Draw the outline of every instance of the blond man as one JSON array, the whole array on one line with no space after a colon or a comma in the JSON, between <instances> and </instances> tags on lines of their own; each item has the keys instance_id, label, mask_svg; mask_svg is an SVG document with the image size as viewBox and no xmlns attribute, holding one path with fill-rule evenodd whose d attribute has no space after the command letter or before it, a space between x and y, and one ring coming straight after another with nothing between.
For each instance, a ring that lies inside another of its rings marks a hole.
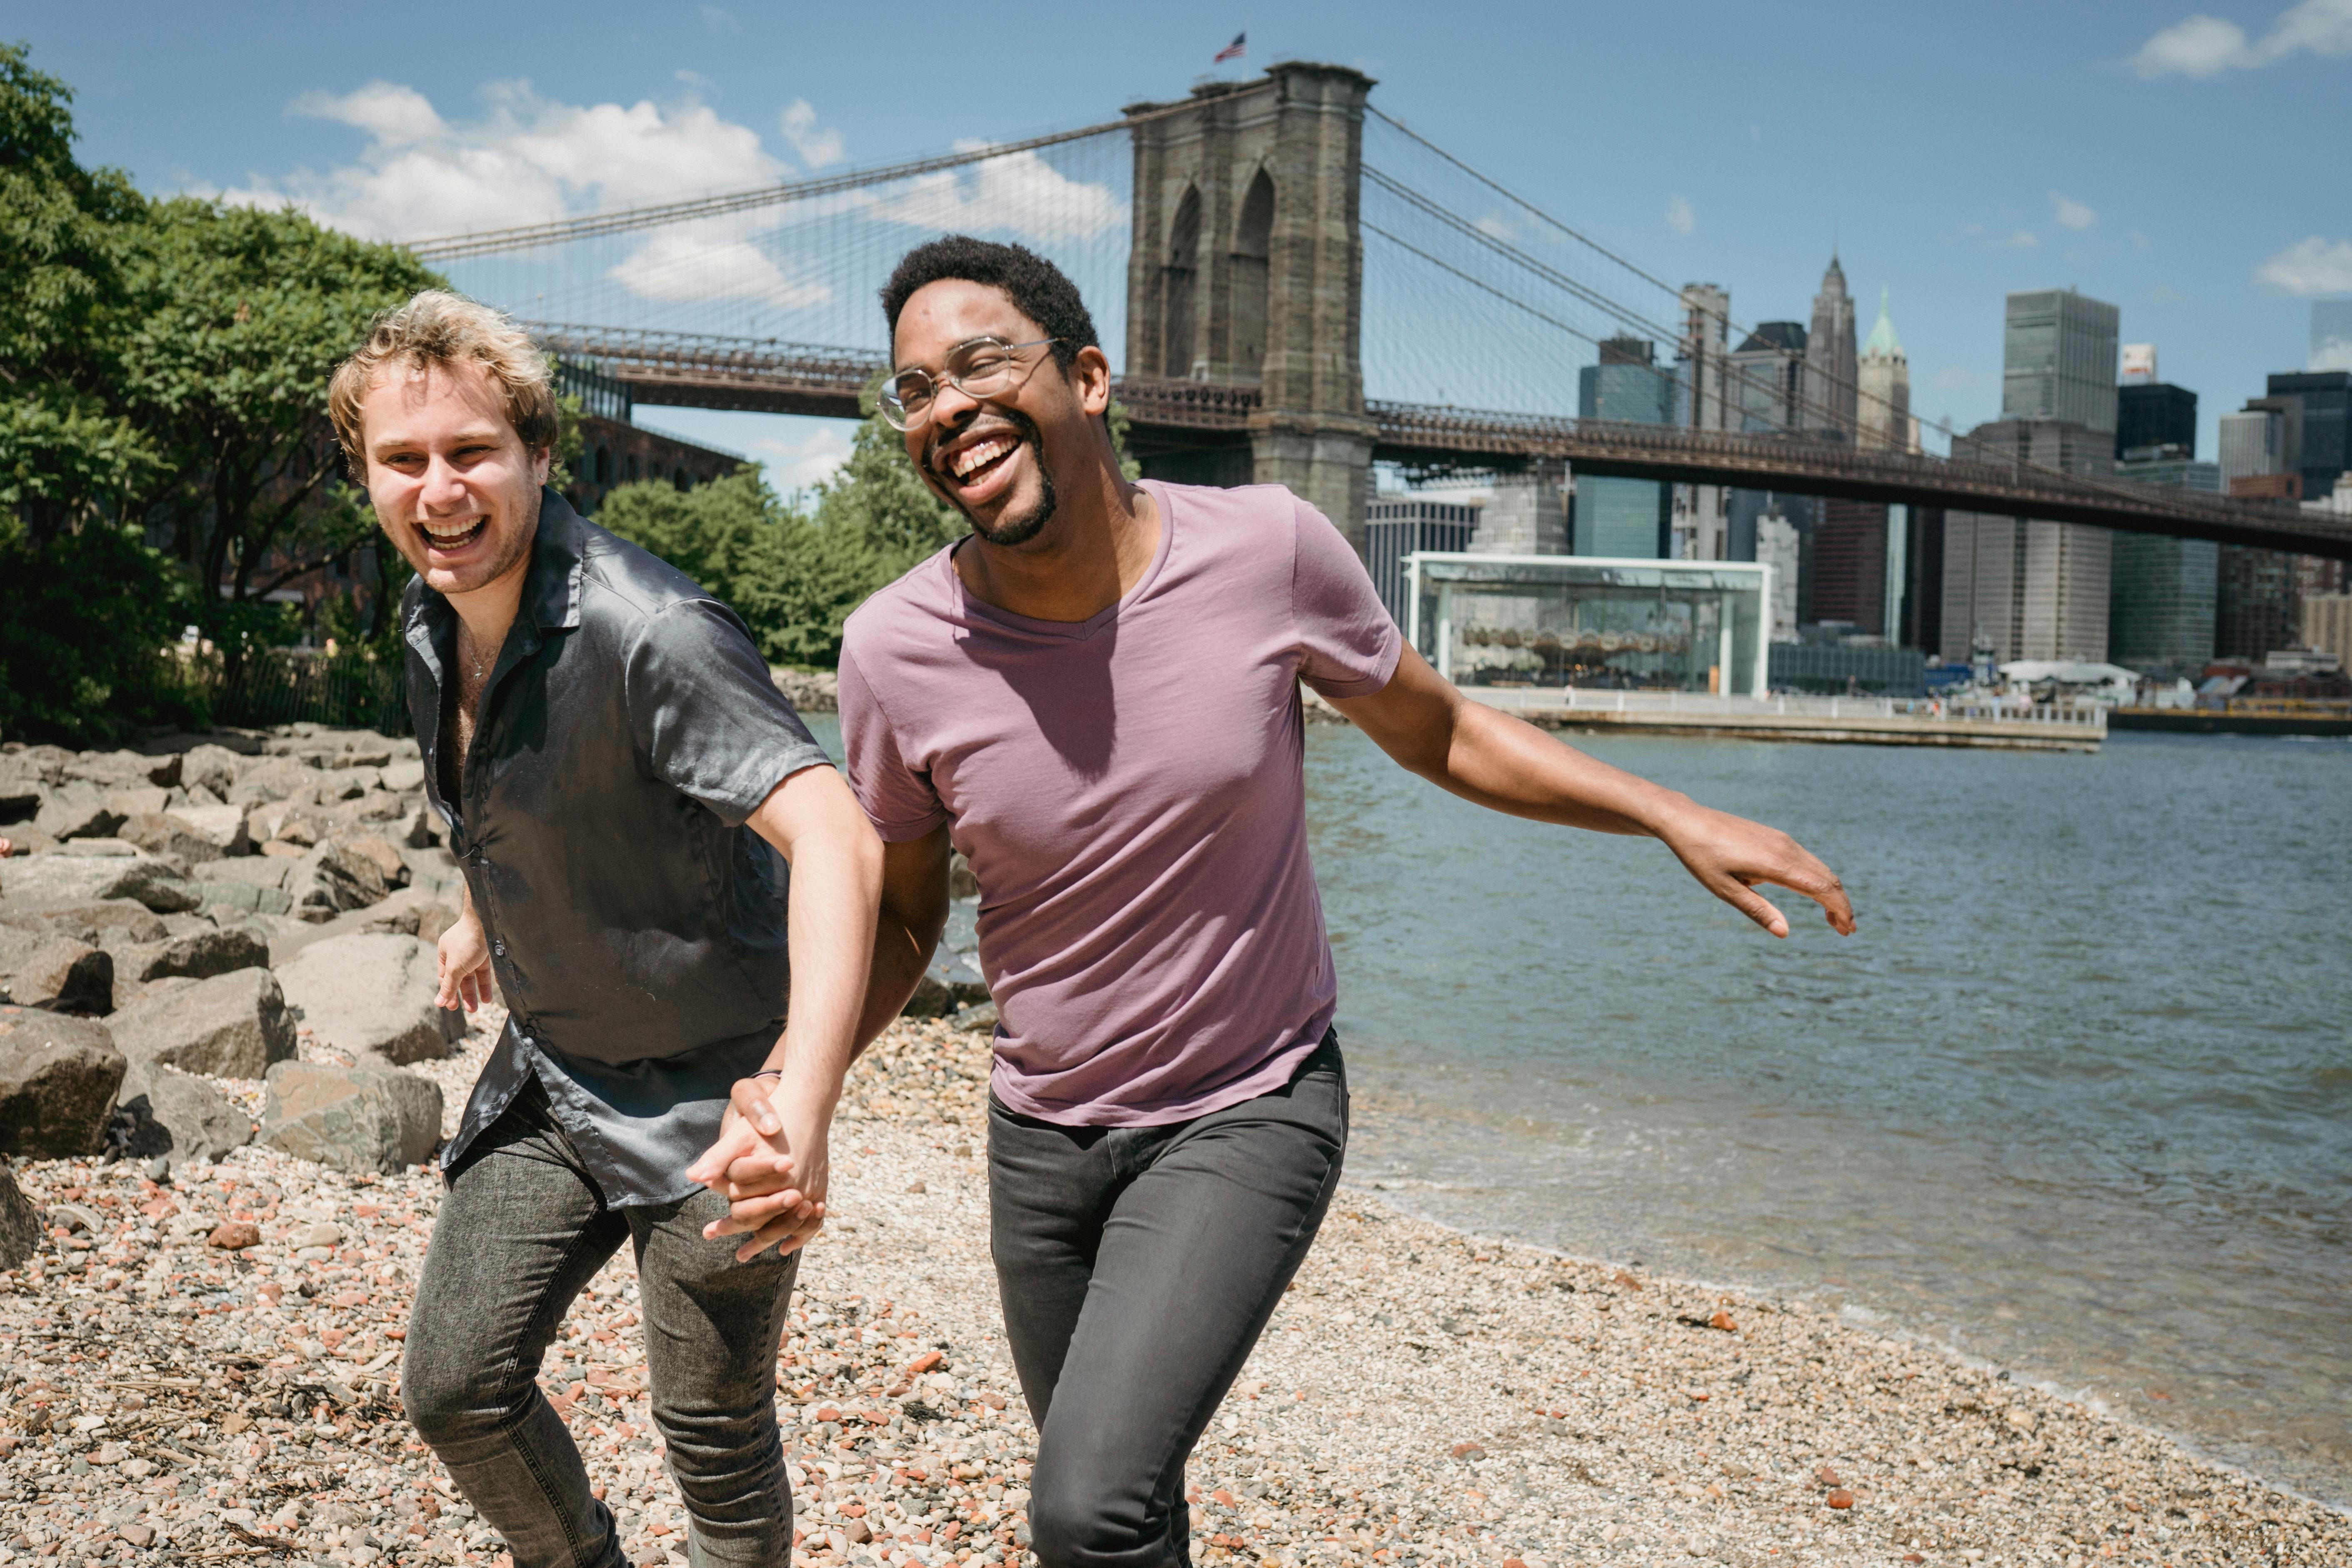
<instances>
[{"instance_id":1,"label":"blond man","mask_svg":"<svg viewBox=\"0 0 2352 1568\"><path fill-rule=\"evenodd\" d=\"M332 382L331 413L386 537L417 572L402 605L408 692L430 795L465 876L464 912L438 946L442 1005L475 1008L499 991L509 1016L441 1160L446 1187L415 1303L402 1377L407 1415L521 1568L626 1564L616 1527L535 1374L574 1297L625 1240L635 1249L655 1421L689 1515L688 1553L694 1563L782 1563L791 1549L791 1500L772 1403L774 1363L801 1244L822 1220L827 1126L865 989L878 892L880 845L839 775L779 692L740 620L677 571L583 519L546 486L558 425L546 363L511 321L469 300L429 290L383 319ZM798 1194L783 1251L746 1259L704 1232L728 1207L684 1173L713 1142L758 1140L790 1164ZM738 1080L756 1080L753 1130L728 1104Z\"/></svg>"}]
</instances>

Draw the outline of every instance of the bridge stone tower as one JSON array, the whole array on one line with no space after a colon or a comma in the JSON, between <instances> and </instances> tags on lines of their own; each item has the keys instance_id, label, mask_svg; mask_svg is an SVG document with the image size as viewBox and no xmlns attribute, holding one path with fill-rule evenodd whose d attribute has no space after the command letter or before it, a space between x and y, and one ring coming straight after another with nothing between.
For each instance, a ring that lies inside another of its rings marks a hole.
<instances>
[{"instance_id":1,"label":"bridge stone tower","mask_svg":"<svg viewBox=\"0 0 2352 1568\"><path fill-rule=\"evenodd\" d=\"M1375 425L1365 415L1360 362L1362 249L1359 226L1362 118L1372 79L1347 67L1285 62L1254 81L1202 85L1178 112L1142 118L1173 105L1129 105L1135 159L1126 366L1129 375L1256 387L1248 445L1147 455L1146 472L1173 480L1221 484L1281 482L1326 513L1361 551Z\"/></svg>"}]
</instances>

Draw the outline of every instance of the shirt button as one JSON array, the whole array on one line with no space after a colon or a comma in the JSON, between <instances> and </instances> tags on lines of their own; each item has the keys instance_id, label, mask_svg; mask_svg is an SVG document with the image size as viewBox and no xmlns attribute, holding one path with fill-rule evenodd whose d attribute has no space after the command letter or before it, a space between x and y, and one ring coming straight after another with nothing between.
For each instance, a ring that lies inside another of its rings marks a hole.
<instances>
[{"instance_id":1,"label":"shirt button","mask_svg":"<svg viewBox=\"0 0 2352 1568\"><path fill-rule=\"evenodd\" d=\"M506 952L506 947L502 941L494 942L493 951L495 956L503 957Z\"/></svg>"}]
</instances>

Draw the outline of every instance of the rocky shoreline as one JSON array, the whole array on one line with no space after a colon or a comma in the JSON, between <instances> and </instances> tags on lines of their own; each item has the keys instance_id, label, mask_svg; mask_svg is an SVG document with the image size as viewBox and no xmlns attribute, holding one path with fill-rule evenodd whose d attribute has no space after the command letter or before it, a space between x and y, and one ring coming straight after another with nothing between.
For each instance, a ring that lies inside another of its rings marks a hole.
<instances>
[{"instance_id":1,"label":"rocky shoreline","mask_svg":"<svg viewBox=\"0 0 2352 1568\"><path fill-rule=\"evenodd\" d=\"M452 912L451 867L418 813L401 742L291 731L251 738L232 763L186 749L97 758L0 749L0 811L51 843L0 863L0 980L41 1005L0 1007L0 1563L266 1562L278 1564L496 1563L500 1550L399 1417L398 1352L439 1189L422 1160L453 1124L502 1016L416 1013L416 956ZM2352 1562L2352 1520L2189 1457L2164 1436L1821 1313L1443 1230L1351 1185L1192 1464L1194 1560L1271 1568L1632 1563L2337 1563ZM809 1252L780 1365L804 1562L831 1565L1020 1562L1031 1430L1000 1334L985 1218L985 1033L940 1018L901 1021L858 1065L836 1129L835 1221ZM624 1251L584 1296L541 1378L573 1427L638 1563L682 1560L682 1522L646 1414L633 1270Z\"/></svg>"}]
</instances>

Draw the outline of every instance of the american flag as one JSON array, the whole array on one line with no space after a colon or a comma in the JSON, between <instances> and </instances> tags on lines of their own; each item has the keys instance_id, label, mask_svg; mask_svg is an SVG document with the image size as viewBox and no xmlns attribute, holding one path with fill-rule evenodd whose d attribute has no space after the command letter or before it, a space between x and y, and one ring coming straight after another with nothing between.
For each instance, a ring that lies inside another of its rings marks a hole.
<instances>
[{"instance_id":1,"label":"american flag","mask_svg":"<svg viewBox=\"0 0 2352 1568\"><path fill-rule=\"evenodd\" d=\"M1222 63L1244 57L1246 33L1238 33L1232 42L1213 57L1213 63Z\"/></svg>"}]
</instances>

